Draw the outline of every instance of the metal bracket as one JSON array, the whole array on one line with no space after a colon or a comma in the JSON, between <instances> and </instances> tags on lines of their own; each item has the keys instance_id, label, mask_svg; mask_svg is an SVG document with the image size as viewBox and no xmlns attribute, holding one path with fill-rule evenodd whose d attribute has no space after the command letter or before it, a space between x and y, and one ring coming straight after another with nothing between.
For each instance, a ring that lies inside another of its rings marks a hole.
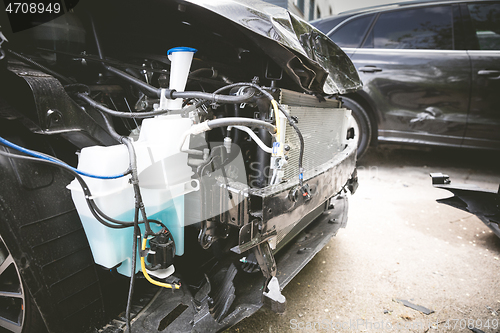
<instances>
[{"instance_id":1,"label":"metal bracket","mask_svg":"<svg viewBox=\"0 0 500 333\"><path fill-rule=\"evenodd\" d=\"M267 288L263 291L264 302L273 311L281 314L285 312L286 306L286 298L281 294L281 290L278 279L276 277L277 268L275 259L269 244L268 242L264 242L253 248L253 252L259 264L261 271L266 279L267 283Z\"/></svg>"},{"instance_id":2,"label":"metal bracket","mask_svg":"<svg viewBox=\"0 0 500 333\"><path fill-rule=\"evenodd\" d=\"M253 250L262 272L265 278L268 280L276 276L277 269L275 259L269 244L268 242L263 242L253 248Z\"/></svg>"},{"instance_id":3,"label":"metal bracket","mask_svg":"<svg viewBox=\"0 0 500 333\"><path fill-rule=\"evenodd\" d=\"M230 249L235 253L240 254L253 248L263 243L268 244L267 241L278 234L276 230L272 230L263 234L258 231L254 231L255 223L249 223L245 225L240 229L240 238L239 242L240 244Z\"/></svg>"},{"instance_id":4,"label":"metal bracket","mask_svg":"<svg viewBox=\"0 0 500 333\"><path fill-rule=\"evenodd\" d=\"M357 173L357 169L355 169L347 183L347 187L351 193L352 194L354 194L356 191L359 185Z\"/></svg>"}]
</instances>

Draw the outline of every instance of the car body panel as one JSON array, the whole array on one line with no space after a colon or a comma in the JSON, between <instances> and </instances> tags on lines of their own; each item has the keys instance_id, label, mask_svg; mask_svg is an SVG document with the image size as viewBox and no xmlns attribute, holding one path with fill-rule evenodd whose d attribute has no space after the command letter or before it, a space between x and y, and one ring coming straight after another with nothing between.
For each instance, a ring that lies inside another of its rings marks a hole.
<instances>
[{"instance_id":1,"label":"car body panel","mask_svg":"<svg viewBox=\"0 0 500 333\"><path fill-rule=\"evenodd\" d=\"M362 86L355 69L348 57L346 57L343 51L321 32L300 18L279 7L259 1L226 0L217 2L206 0L188 0L189 2L210 10L228 19L249 31L279 43L300 56L301 60L309 63L317 73L315 80L322 84L324 93L329 94L345 93L357 90ZM275 50L264 47L264 51L271 53ZM304 86L307 91L313 87ZM256 39L257 44L265 45ZM319 66L323 71L315 68Z\"/></svg>"},{"instance_id":2,"label":"car body panel","mask_svg":"<svg viewBox=\"0 0 500 333\"><path fill-rule=\"evenodd\" d=\"M467 122L467 128L464 140L464 145L471 146L483 146L489 148L493 148L498 147L500 140L500 63L500 51L468 51L472 65L472 75L471 104Z\"/></svg>"},{"instance_id":3,"label":"car body panel","mask_svg":"<svg viewBox=\"0 0 500 333\"><path fill-rule=\"evenodd\" d=\"M442 139L449 144L460 145L465 131L467 116L467 110L469 102L468 95L470 88L470 66L466 51L403 50L383 49L358 49L351 57L365 85L364 89L382 112L384 117L379 126L379 133L385 136L391 136L389 130L400 132L410 132L415 139L419 137L424 141L439 143Z\"/></svg>"}]
</instances>

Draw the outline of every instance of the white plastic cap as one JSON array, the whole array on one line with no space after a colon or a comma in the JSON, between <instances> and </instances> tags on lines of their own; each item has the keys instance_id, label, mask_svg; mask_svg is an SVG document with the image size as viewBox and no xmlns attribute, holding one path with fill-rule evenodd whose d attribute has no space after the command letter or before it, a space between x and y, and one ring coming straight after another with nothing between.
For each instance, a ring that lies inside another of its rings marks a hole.
<instances>
[{"instance_id":1,"label":"white plastic cap","mask_svg":"<svg viewBox=\"0 0 500 333\"><path fill-rule=\"evenodd\" d=\"M174 89L177 91L181 92L185 90L185 88L194 53L198 51L194 48L186 47L176 47L168 50L167 55L171 62L170 80L169 89ZM174 100L167 100L167 108L173 110L182 108L182 99L179 98Z\"/></svg>"}]
</instances>

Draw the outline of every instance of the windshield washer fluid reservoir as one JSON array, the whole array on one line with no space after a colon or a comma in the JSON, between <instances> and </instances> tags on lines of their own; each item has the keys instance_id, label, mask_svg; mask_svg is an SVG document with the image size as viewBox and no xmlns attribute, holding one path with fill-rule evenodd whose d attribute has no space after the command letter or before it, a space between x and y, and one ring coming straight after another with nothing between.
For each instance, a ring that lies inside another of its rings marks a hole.
<instances>
[{"instance_id":1,"label":"windshield washer fluid reservoir","mask_svg":"<svg viewBox=\"0 0 500 333\"><path fill-rule=\"evenodd\" d=\"M158 220L167 226L173 236L176 248L176 255L184 255L184 194L200 189L198 181L191 179L192 171L187 164L187 153L179 151L177 139L192 126L191 120L177 115L168 115L143 120L139 139L133 143L136 154L140 188L148 219ZM68 187L71 191L72 197L86 233L96 263L110 269L121 264L117 269L121 274L130 276L131 255L133 228L113 229L105 226L95 219L88 207L79 183L75 179ZM129 182L130 175L117 179L99 179L84 177L90 189L96 205L107 215L118 220L132 222L134 218L135 206L134 190ZM83 148L79 156L78 169L98 175L108 175L121 173L129 167L129 152L124 144L106 147L98 146ZM151 227L155 233L162 228L155 223L151 223ZM141 230L144 234L144 225L140 224ZM141 267L138 260L136 271Z\"/></svg>"}]
</instances>

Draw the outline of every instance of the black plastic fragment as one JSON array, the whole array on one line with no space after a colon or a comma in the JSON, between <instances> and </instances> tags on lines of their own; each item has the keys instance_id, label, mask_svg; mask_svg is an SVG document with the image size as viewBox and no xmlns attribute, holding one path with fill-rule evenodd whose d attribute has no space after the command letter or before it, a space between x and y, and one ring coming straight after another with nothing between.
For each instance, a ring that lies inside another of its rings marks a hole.
<instances>
[{"instance_id":1,"label":"black plastic fragment","mask_svg":"<svg viewBox=\"0 0 500 333\"><path fill-rule=\"evenodd\" d=\"M479 329L475 328L469 328L472 332L477 333L485 333L485 332Z\"/></svg>"},{"instance_id":2,"label":"black plastic fragment","mask_svg":"<svg viewBox=\"0 0 500 333\"><path fill-rule=\"evenodd\" d=\"M413 309L423 313L427 315L434 313L434 310L431 310L422 306L414 304L406 300L398 299L393 299L393 301L403 304L405 306Z\"/></svg>"},{"instance_id":3,"label":"black plastic fragment","mask_svg":"<svg viewBox=\"0 0 500 333\"><path fill-rule=\"evenodd\" d=\"M215 284L216 289L213 298L213 303L210 307L210 311L217 322L220 322L228 312L230 307L233 302L235 298L235 288L233 282L237 272L237 270L233 263L227 271L223 280L220 284Z\"/></svg>"},{"instance_id":4,"label":"black plastic fragment","mask_svg":"<svg viewBox=\"0 0 500 333\"><path fill-rule=\"evenodd\" d=\"M301 248L297 251L297 254L303 254L311 250L311 248L305 247Z\"/></svg>"},{"instance_id":5,"label":"black plastic fragment","mask_svg":"<svg viewBox=\"0 0 500 333\"><path fill-rule=\"evenodd\" d=\"M430 174L433 176L433 185L438 188L447 190L453 193L454 197L436 200L437 202L449 205L458 209L474 214L494 232L500 238L500 187L498 192L482 189L474 185L464 184L455 185L453 186L448 183L442 184L438 184L434 183L434 174Z\"/></svg>"}]
</instances>

